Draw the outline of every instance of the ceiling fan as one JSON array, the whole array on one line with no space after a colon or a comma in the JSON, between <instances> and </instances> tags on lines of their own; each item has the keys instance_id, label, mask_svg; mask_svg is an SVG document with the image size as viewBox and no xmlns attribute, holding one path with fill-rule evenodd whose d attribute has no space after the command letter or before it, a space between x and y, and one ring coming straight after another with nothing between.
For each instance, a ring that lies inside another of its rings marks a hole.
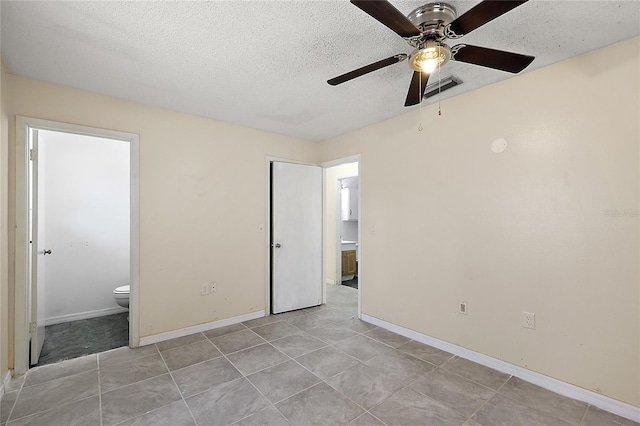
<instances>
[{"instance_id":1,"label":"ceiling fan","mask_svg":"<svg viewBox=\"0 0 640 426\"><path fill-rule=\"evenodd\" d=\"M449 4L440 2L430 3L415 9L406 17L387 0L350 0L353 4L405 39L415 50L409 55L401 53L365 66L328 80L328 84L334 86L351 80L355 78L408 59L413 73L405 103L405 107L421 103L430 74L436 69L451 60L468 63L514 73L522 71L534 60L532 56L464 44L458 44L450 48L444 40L459 38L528 1L528 0L511 1L507 0L484 0L462 15L457 17L456 10Z\"/></svg>"}]
</instances>

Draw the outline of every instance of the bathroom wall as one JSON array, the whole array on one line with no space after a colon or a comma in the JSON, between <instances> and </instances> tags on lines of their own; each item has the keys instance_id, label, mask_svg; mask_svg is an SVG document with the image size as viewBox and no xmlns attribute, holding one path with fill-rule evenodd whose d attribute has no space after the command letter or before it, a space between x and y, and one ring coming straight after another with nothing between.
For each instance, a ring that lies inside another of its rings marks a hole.
<instances>
[{"instance_id":1,"label":"bathroom wall","mask_svg":"<svg viewBox=\"0 0 640 426\"><path fill-rule=\"evenodd\" d=\"M342 221L341 226L342 227L341 234L344 241L358 241L358 221Z\"/></svg>"},{"instance_id":2,"label":"bathroom wall","mask_svg":"<svg viewBox=\"0 0 640 426\"><path fill-rule=\"evenodd\" d=\"M359 207L359 198L358 177L350 178L342 179L341 182L342 187L350 189L349 196L349 210L353 210L353 216L356 220L341 221L341 232L342 240L349 241L358 241L358 220L357 222ZM344 205L343 208L347 208Z\"/></svg>"},{"instance_id":3,"label":"bathroom wall","mask_svg":"<svg viewBox=\"0 0 640 426\"><path fill-rule=\"evenodd\" d=\"M361 267L366 283L361 292L363 313L640 407L640 278L639 274L640 188L640 38L628 40L443 101L441 117L434 104L321 143L321 162L361 154L362 246ZM522 311L535 312L535 330L522 328ZM491 151L491 143L500 137L509 141L507 150L498 154ZM460 301L467 302L468 315L457 313ZM419 133L418 123L429 124Z\"/></svg>"},{"instance_id":4,"label":"bathroom wall","mask_svg":"<svg viewBox=\"0 0 640 426\"><path fill-rule=\"evenodd\" d=\"M337 263L337 242L339 214L339 192L337 192L338 179L358 175L358 162L352 162L343 164L336 166L325 168L325 182L324 186L325 196L325 226L326 230L325 235L326 239L324 245L325 271L325 279L327 283L334 284L340 281L340 276L337 275L336 267Z\"/></svg>"},{"instance_id":5,"label":"bathroom wall","mask_svg":"<svg viewBox=\"0 0 640 426\"><path fill-rule=\"evenodd\" d=\"M39 258L45 263L45 325L126 311L114 302L113 291L118 286L129 284L130 199L129 158L129 143L115 140L50 131L39 131L39 170L44 170L46 190L39 194L44 206L39 206L39 214L45 212L45 245L53 254Z\"/></svg>"}]
</instances>

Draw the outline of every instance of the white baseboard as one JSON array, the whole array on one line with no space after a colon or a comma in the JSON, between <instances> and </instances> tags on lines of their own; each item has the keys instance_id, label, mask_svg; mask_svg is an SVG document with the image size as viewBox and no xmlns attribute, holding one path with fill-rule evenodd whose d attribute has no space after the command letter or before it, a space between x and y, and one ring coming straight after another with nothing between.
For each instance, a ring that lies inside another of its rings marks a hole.
<instances>
[{"instance_id":1,"label":"white baseboard","mask_svg":"<svg viewBox=\"0 0 640 426\"><path fill-rule=\"evenodd\" d=\"M363 313L361 317L362 320L401 335L448 352L458 356L519 378L564 396L585 402L604 410L636 422L640 422L640 408L574 385L483 354L462 347L385 321Z\"/></svg>"},{"instance_id":2,"label":"white baseboard","mask_svg":"<svg viewBox=\"0 0 640 426\"><path fill-rule=\"evenodd\" d=\"M263 310L225 319L171 331L143 337L140 338L140 346L144 346L196 333L210 330L247 321L254 319L260 318L265 316L265 311Z\"/></svg>"},{"instance_id":3,"label":"white baseboard","mask_svg":"<svg viewBox=\"0 0 640 426\"><path fill-rule=\"evenodd\" d=\"M54 317L47 318L43 320L44 326L52 325L56 324L87 319L100 317L114 314L128 312L129 309L118 306L116 307L103 309L63 315Z\"/></svg>"},{"instance_id":4,"label":"white baseboard","mask_svg":"<svg viewBox=\"0 0 640 426\"><path fill-rule=\"evenodd\" d=\"M326 282L326 284L332 285L336 285L336 281L332 279L327 279Z\"/></svg>"}]
</instances>

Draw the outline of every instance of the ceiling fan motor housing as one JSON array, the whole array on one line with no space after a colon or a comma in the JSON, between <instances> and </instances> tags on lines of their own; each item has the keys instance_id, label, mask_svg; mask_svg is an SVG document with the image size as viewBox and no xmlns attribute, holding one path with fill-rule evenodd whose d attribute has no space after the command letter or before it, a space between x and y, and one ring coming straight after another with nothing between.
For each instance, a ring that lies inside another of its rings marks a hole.
<instances>
[{"instance_id":1,"label":"ceiling fan motor housing","mask_svg":"<svg viewBox=\"0 0 640 426\"><path fill-rule=\"evenodd\" d=\"M423 42L427 40L434 40L441 41L445 38L444 33L444 28L456 18L457 14L454 7L446 3L437 2L427 4L419 7L412 11L407 17L415 26L419 28L422 34L419 38ZM420 46L413 46L420 50Z\"/></svg>"},{"instance_id":2,"label":"ceiling fan motor housing","mask_svg":"<svg viewBox=\"0 0 640 426\"><path fill-rule=\"evenodd\" d=\"M407 42L416 49L410 56L409 65L414 71L431 73L431 69L424 69L424 65L425 61L429 61L433 67L434 63L440 66L445 64L451 58L451 52L449 47L444 42L445 39L444 32L445 27L456 18L456 11L450 4L437 2L424 5L412 11L407 17L416 27L420 29L421 33L418 37L407 39Z\"/></svg>"}]
</instances>

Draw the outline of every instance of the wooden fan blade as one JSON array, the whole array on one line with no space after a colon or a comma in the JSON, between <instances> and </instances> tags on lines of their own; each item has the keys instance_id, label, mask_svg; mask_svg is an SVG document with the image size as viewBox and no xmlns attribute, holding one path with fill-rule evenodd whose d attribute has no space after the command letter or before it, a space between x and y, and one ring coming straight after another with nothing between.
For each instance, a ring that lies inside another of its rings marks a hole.
<instances>
[{"instance_id":1,"label":"wooden fan blade","mask_svg":"<svg viewBox=\"0 0 640 426\"><path fill-rule=\"evenodd\" d=\"M344 74L331 79L326 82L333 86L340 84L358 77L369 73L388 66L399 62L407 58L407 54L399 54L376 62L365 66Z\"/></svg>"},{"instance_id":2,"label":"wooden fan blade","mask_svg":"<svg viewBox=\"0 0 640 426\"><path fill-rule=\"evenodd\" d=\"M352 0L350 2L399 35L405 38L419 36L421 32L409 19L386 0Z\"/></svg>"},{"instance_id":3,"label":"wooden fan blade","mask_svg":"<svg viewBox=\"0 0 640 426\"><path fill-rule=\"evenodd\" d=\"M421 103L422 98L429 79L429 74L420 72L414 71L405 103L405 107L416 105Z\"/></svg>"},{"instance_id":4,"label":"wooden fan blade","mask_svg":"<svg viewBox=\"0 0 640 426\"><path fill-rule=\"evenodd\" d=\"M461 44L454 46L451 50L452 54L451 59L456 61L468 63L514 73L518 73L525 69L536 57L482 47Z\"/></svg>"},{"instance_id":5,"label":"wooden fan blade","mask_svg":"<svg viewBox=\"0 0 640 426\"><path fill-rule=\"evenodd\" d=\"M451 22L445 31L445 36L449 38L457 38L467 34L481 26L502 15L519 6L529 0L519 0L515 1L505 0L485 0Z\"/></svg>"}]
</instances>

